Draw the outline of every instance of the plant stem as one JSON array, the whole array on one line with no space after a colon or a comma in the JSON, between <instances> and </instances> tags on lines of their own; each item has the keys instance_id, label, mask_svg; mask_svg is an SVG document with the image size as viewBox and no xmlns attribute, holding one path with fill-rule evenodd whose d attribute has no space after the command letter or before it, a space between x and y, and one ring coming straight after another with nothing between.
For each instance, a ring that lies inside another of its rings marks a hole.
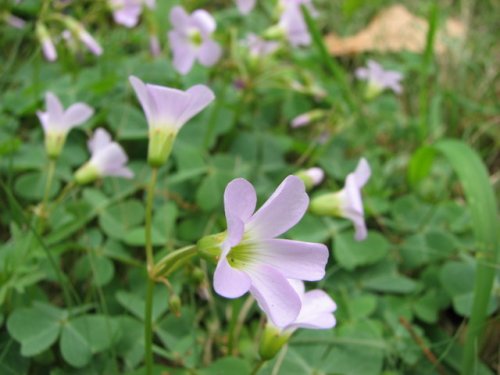
<instances>
[{"instance_id":1,"label":"plant stem","mask_svg":"<svg viewBox=\"0 0 500 375\"><path fill-rule=\"evenodd\" d=\"M48 203L51 188L54 175L55 172L56 162L54 159L50 159L49 161L46 180L45 183L44 193L42 203L42 211L45 211Z\"/></svg>"},{"instance_id":2,"label":"plant stem","mask_svg":"<svg viewBox=\"0 0 500 375\"><path fill-rule=\"evenodd\" d=\"M154 197L154 192L156 184L157 179L158 169L153 167L151 174L151 179L147 189L146 207L145 218L145 232L146 252L147 266L148 272L152 270L154 263L152 243L152 208Z\"/></svg>"},{"instance_id":3,"label":"plant stem","mask_svg":"<svg viewBox=\"0 0 500 375\"><path fill-rule=\"evenodd\" d=\"M153 299L154 281L152 271L153 271L154 263L152 241L152 210L155 188L157 179L158 169L153 167L151 174L151 179L147 189L145 220L145 239L146 245L145 247L147 263L147 282L145 308L145 314L144 318L145 324L144 338L145 342L145 353L146 375L152 375L153 367L153 353L152 346L153 336L152 317Z\"/></svg>"},{"instance_id":4,"label":"plant stem","mask_svg":"<svg viewBox=\"0 0 500 375\"><path fill-rule=\"evenodd\" d=\"M256 375L261 368L265 363L266 361L261 359L256 365L253 370L252 369L251 375Z\"/></svg>"},{"instance_id":5,"label":"plant stem","mask_svg":"<svg viewBox=\"0 0 500 375\"><path fill-rule=\"evenodd\" d=\"M146 302L145 307L145 329L144 333L145 343L145 355L146 371L146 375L152 375L153 369L153 350L152 352L153 330L152 313L153 301L154 281L148 274L147 277Z\"/></svg>"}]
</instances>

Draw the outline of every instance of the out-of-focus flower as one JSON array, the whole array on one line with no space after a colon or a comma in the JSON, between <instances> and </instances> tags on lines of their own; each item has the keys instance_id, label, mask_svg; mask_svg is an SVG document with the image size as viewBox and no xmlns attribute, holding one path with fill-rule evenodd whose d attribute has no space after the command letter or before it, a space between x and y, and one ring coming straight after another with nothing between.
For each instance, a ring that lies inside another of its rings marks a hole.
<instances>
[{"instance_id":1,"label":"out-of-focus flower","mask_svg":"<svg viewBox=\"0 0 500 375\"><path fill-rule=\"evenodd\" d=\"M168 34L169 41L173 52L173 64L175 69L182 74L187 74L191 69L197 59L203 66L213 66L219 59L222 52L221 48L218 43L212 40L212 34L216 28L216 23L213 17L205 10L196 10L192 14L188 14L181 6L174 6L170 13L170 21L174 28Z\"/></svg>"},{"instance_id":2,"label":"out-of-focus flower","mask_svg":"<svg viewBox=\"0 0 500 375\"><path fill-rule=\"evenodd\" d=\"M160 55L161 54L161 50L160 43L158 36L155 34L150 34L149 37L150 47L150 51L151 55L155 57Z\"/></svg>"},{"instance_id":3,"label":"out-of-focus flower","mask_svg":"<svg viewBox=\"0 0 500 375\"><path fill-rule=\"evenodd\" d=\"M113 14L113 18L115 22L124 26L131 28L137 25L140 15L142 11L142 4L141 0L109 0L109 5L111 9Z\"/></svg>"},{"instance_id":4,"label":"out-of-focus flower","mask_svg":"<svg viewBox=\"0 0 500 375\"><path fill-rule=\"evenodd\" d=\"M302 308L301 298L288 279L316 281L324 277L326 264L329 253L327 247L321 244L281 239L275 238L295 225L303 217L309 202L303 182L297 176L288 176L258 211L254 213L256 204L256 193L252 185L244 179L238 178L229 183L224 194L224 203L227 225L227 234L220 246L221 251L214 277L214 288L217 293L228 298L237 298L249 291L276 327L285 327L295 322Z\"/></svg>"},{"instance_id":5,"label":"out-of-focus flower","mask_svg":"<svg viewBox=\"0 0 500 375\"><path fill-rule=\"evenodd\" d=\"M91 153L91 159L79 169L75 174L75 181L81 185L86 184L107 176L111 176L127 178L131 178L135 175L126 165L128 161L128 157L122 148L118 143L112 141L110 134L102 128L98 128L94 133L92 138L88 142L88 147Z\"/></svg>"},{"instance_id":6,"label":"out-of-focus flower","mask_svg":"<svg viewBox=\"0 0 500 375\"><path fill-rule=\"evenodd\" d=\"M83 26L83 25L78 22L71 17L65 16L63 19L68 28L74 36L80 40L89 50L92 53L97 56L101 55L103 51L100 45L93 37Z\"/></svg>"},{"instance_id":7,"label":"out-of-focus flower","mask_svg":"<svg viewBox=\"0 0 500 375\"><path fill-rule=\"evenodd\" d=\"M292 80L290 83L290 88L298 92L309 95L313 95L316 99L321 99L327 96L327 92L320 86L315 82L308 82L304 84L296 80Z\"/></svg>"},{"instance_id":8,"label":"out-of-focus flower","mask_svg":"<svg viewBox=\"0 0 500 375\"><path fill-rule=\"evenodd\" d=\"M300 312L295 321L284 327L276 327L271 324L267 325L261 337L259 349L259 353L262 359L267 360L272 359L279 351L288 340L294 331L299 328L314 329L329 329L335 326L336 320L333 314L337 307L335 303L329 295L321 290L317 289L305 292L304 282L297 280L289 280L301 299L302 305Z\"/></svg>"},{"instance_id":9,"label":"out-of-focus flower","mask_svg":"<svg viewBox=\"0 0 500 375\"><path fill-rule=\"evenodd\" d=\"M347 176L344 188L338 192L325 194L312 199L310 207L311 212L319 215L338 216L346 218L353 222L355 229L355 239L359 241L364 239L367 234L366 225L364 219L364 213L361 193L361 189L367 182L371 175L371 169L366 159L362 158L357 165L356 170Z\"/></svg>"},{"instance_id":10,"label":"out-of-focus flower","mask_svg":"<svg viewBox=\"0 0 500 375\"><path fill-rule=\"evenodd\" d=\"M306 187L306 190L309 190L318 185L323 181L324 177L324 170L318 167L313 167L305 170L301 170L294 174L298 177L303 181Z\"/></svg>"},{"instance_id":11,"label":"out-of-focus flower","mask_svg":"<svg viewBox=\"0 0 500 375\"><path fill-rule=\"evenodd\" d=\"M57 58L57 52L55 46L45 25L40 22L36 23L36 34L41 44L43 54L45 58L49 61L55 61Z\"/></svg>"},{"instance_id":12,"label":"out-of-focus flower","mask_svg":"<svg viewBox=\"0 0 500 375\"><path fill-rule=\"evenodd\" d=\"M301 10L301 4L307 7L312 16L316 16L317 12L313 5L311 0L280 0L280 7L282 11L278 25L285 33L287 39L292 46L308 46L311 42L311 37L306 23Z\"/></svg>"},{"instance_id":13,"label":"out-of-focus flower","mask_svg":"<svg viewBox=\"0 0 500 375\"><path fill-rule=\"evenodd\" d=\"M22 29L26 25L26 21L8 12L4 12L6 13L0 14L2 19L3 18L8 25L14 28L18 29Z\"/></svg>"},{"instance_id":14,"label":"out-of-focus flower","mask_svg":"<svg viewBox=\"0 0 500 375\"><path fill-rule=\"evenodd\" d=\"M45 97L46 107L46 112L38 111L37 114L44 130L46 150L49 158L58 158L64 145L67 134L72 128L81 124L90 118L93 113L93 109L84 103L76 103L72 105L65 111L59 99L51 92L47 92Z\"/></svg>"},{"instance_id":15,"label":"out-of-focus flower","mask_svg":"<svg viewBox=\"0 0 500 375\"><path fill-rule=\"evenodd\" d=\"M256 35L257 34L249 33L245 41L245 42L248 47L250 54L253 58L262 58L275 52L279 47L280 43L276 41L268 41Z\"/></svg>"},{"instance_id":16,"label":"out-of-focus flower","mask_svg":"<svg viewBox=\"0 0 500 375\"><path fill-rule=\"evenodd\" d=\"M144 84L138 77L131 76L129 79L141 104L146 116L149 128L149 141L148 160L151 165L157 167L165 163L169 155L177 133L185 123L201 111L215 99L214 93L207 86L201 85L196 85L190 88L186 91L150 84Z\"/></svg>"},{"instance_id":17,"label":"out-of-focus flower","mask_svg":"<svg viewBox=\"0 0 500 375\"><path fill-rule=\"evenodd\" d=\"M238 9L241 14L245 15L251 12L253 8L254 8L256 4L256 0L236 0L236 4Z\"/></svg>"},{"instance_id":18,"label":"out-of-focus flower","mask_svg":"<svg viewBox=\"0 0 500 375\"><path fill-rule=\"evenodd\" d=\"M318 120L322 118L326 115L325 111L321 110L314 110L307 112L297 116L291 121L291 127L294 128L302 127L307 125L314 121Z\"/></svg>"},{"instance_id":19,"label":"out-of-focus flower","mask_svg":"<svg viewBox=\"0 0 500 375\"><path fill-rule=\"evenodd\" d=\"M399 95L402 91L402 87L400 83L404 76L401 73L396 71L384 70L382 66L373 60L368 60L367 67L357 68L355 74L358 79L367 81L368 85L366 94L367 98L372 98L380 94L383 90L387 88Z\"/></svg>"}]
</instances>

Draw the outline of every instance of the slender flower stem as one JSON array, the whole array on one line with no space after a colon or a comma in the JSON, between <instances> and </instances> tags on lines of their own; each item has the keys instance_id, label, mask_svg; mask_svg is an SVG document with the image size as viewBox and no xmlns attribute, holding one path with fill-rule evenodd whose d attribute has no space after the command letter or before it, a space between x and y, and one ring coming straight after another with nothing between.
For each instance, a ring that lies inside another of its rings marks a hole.
<instances>
[{"instance_id":1,"label":"slender flower stem","mask_svg":"<svg viewBox=\"0 0 500 375\"><path fill-rule=\"evenodd\" d=\"M144 333L145 343L145 353L146 371L146 375L152 375L153 371L153 352L152 348L153 334L153 328L152 315L153 301L154 281L148 274L147 281L146 297L145 312L145 329Z\"/></svg>"},{"instance_id":2,"label":"slender flower stem","mask_svg":"<svg viewBox=\"0 0 500 375\"><path fill-rule=\"evenodd\" d=\"M152 310L153 306L153 299L154 281L152 271L153 271L154 263L152 241L152 210L154 194L157 179L158 169L156 168L152 168L150 183L147 189L145 220L145 235L146 247L145 247L147 263L147 283L145 309L145 314L144 318L145 322L145 329L144 333L145 345L145 351L146 375L152 375L153 367L153 352L152 348L153 334Z\"/></svg>"},{"instance_id":3,"label":"slender flower stem","mask_svg":"<svg viewBox=\"0 0 500 375\"><path fill-rule=\"evenodd\" d=\"M253 370L252 369L251 375L256 375L264 364L266 363L266 360L262 360L262 358L256 365Z\"/></svg>"},{"instance_id":4,"label":"slender flower stem","mask_svg":"<svg viewBox=\"0 0 500 375\"><path fill-rule=\"evenodd\" d=\"M47 206L51 188L55 171L56 163L55 159L50 159L49 161L46 180L45 183L44 193L42 203L42 210L45 211Z\"/></svg>"},{"instance_id":5,"label":"slender flower stem","mask_svg":"<svg viewBox=\"0 0 500 375\"><path fill-rule=\"evenodd\" d=\"M145 221L145 232L146 252L147 266L148 272L152 270L154 263L152 243L152 208L154 197L154 192L157 180L158 168L152 168L150 184L148 185L147 192L146 204Z\"/></svg>"}]
</instances>

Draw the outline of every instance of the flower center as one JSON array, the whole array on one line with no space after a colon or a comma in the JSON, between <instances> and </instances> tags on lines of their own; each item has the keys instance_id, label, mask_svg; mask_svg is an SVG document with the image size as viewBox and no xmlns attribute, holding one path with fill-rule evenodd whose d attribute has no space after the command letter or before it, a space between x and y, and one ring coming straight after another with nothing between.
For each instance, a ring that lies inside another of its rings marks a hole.
<instances>
[{"instance_id":1,"label":"flower center","mask_svg":"<svg viewBox=\"0 0 500 375\"><path fill-rule=\"evenodd\" d=\"M247 241L243 241L236 246L232 247L230 251L227 256L227 260L232 268L242 269L253 263L255 259L254 253L255 251L254 249L255 243Z\"/></svg>"},{"instance_id":2,"label":"flower center","mask_svg":"<svg viewBox=\"0 0 500 375\"><path fill-rule=\"evenodd\" d=\"M201 33L196 29L192 29L188 31L188 36L191 43L193 45L196 47L198 47L202 44L203 40Z\"/></svg>"}]
</instances>

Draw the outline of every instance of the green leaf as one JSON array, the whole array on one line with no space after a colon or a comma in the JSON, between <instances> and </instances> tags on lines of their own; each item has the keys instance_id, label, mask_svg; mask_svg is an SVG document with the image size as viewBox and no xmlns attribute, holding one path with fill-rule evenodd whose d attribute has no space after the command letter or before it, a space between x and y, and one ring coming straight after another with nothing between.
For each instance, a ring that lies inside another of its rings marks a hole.
<instances>
[{"instance_id":1,"label":"green leaf","mask_svg":"<svg viewBox=\"0 0 500 375\"><path fill-rule=\"evenodd\" d=\"M61 323L67 316L67 312L48 304L42 303L35 303L33 307L29 308L22 308L15 310L9 317L7 324L8 331L12 337L21 343L21 354L28 357L38 354L49 348L58 338L61 328Z\"/></svg>"},{"instance_id":2,"label":"green leaf","mask_svg":"<svg viewBox=\"0 0 500 375\"><path fill-rule=\"evenodd\" d=\"M18 178L15 183L14 188L15 192L19 195L26 199L33 201L42 201L46 182L46 174L39 172L32 172L23 175ZM54 176L49 195L50 198L54 197L60 188L60 183L56 176Z\"/></svg>"},{"instance_id":3,"label":"green leaf","mask_svg":"<svg viewBox=\"0 0 500 375\"><path fill-rule=\"evenodd\" d=\"M357 267L376 263L387 255L390 245L390 243L379 233L370 231L366 239L362 241L355 241L353 231L338 234L334 241L333 252L336 259L342 267L348 270L352 270Z\"/></svg>"},{"instance_id":4,"label":"green leaf","mask_svg":"<svg viewBox=\"0 0 500 375\"><path fill-rule=\"evenodd\" d=\"M367 279L364 280L364 288L380 292L397 293L408 293L412 292L416 289L417 283L411 279L407 277L401 275L395 274L388 274L386 275L382 275Z\"/></svg>"},{"instance_id":5,"label":"green leaf","mask_svg":"<svg viewBox=\"0 0 500 375\"><path fill-rule=\"evenodd\" d=\"M128 200L109 207L102 211L99 216L99 222L100 226L109 237L117 239L122 239L129 233L130 229L143 222L144 218L144 205L137 200Z\"/></svg>"},{"instance_id":6,"label":"green leaf","mask_svg":"<svg viewBox=\"0 0 500 375\"><path fill-rule=\"evenodd\" d=\"M243 359L239 358L231 357L225 357L214 362L209 366L196 372L202 375L211 375L230 374L234 374L243 375L250 374L250 366L248 362Z\"/></svg>"},{"instance_id":7,"label":"green leaf","mask_svg":"<svg viewBox=\"0 0 500 375\"><path fill-rule=\"evenodd\" d=\"M93 354L105 351L111 347L119 338L118 321L105 315L85 315L72 319L64 324L60 342L61 352L65 360L74 367L83 367L89 363Z\"/></svg>"}]
</instances>

